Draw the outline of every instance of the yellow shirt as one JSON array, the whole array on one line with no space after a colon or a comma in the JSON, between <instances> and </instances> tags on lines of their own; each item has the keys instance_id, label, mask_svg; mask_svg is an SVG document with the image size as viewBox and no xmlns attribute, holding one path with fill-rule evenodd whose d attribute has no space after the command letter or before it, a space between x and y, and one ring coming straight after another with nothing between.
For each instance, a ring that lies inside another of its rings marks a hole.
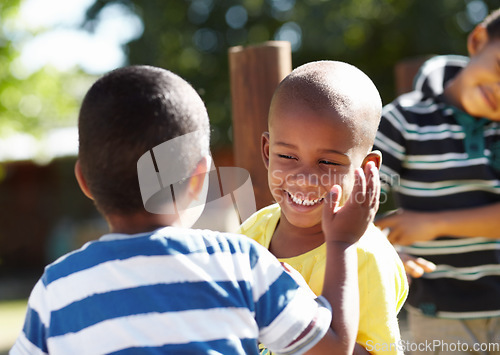
<instances>
[{"instance_id":1,"label":"yellow shirt","mask_svg":"<svg viewBox=\"0 0 500 355\"><path fill-rule=\"evenodd\" d=\"M361 344L372 354L397 354L401 347L397 314L405 302L408 292L408 284L403 264L393 247L379 229L372 224L357 244L358 256L358 272L360 299L360 319L357 339L357 343ZM315 294L319 295L322 291L326 264L326 246L324 244L304 254L289 258L283 258L279 260L285 262L300 272ZM253 239L268 249L281 214L280 208L277 203L257 211L240 226L239 232Z\"/></svg>"}]
</instances>

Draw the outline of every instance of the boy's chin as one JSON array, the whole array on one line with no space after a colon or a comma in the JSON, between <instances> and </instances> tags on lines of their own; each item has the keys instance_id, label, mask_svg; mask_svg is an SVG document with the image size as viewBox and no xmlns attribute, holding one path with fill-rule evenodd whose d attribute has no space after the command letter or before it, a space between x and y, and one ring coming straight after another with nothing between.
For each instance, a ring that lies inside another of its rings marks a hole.
<instances>
[{"instance_id":1,"label":"boy's chin","mask_svg":"<svg viewBox=\"0 0 500 355\"><path fill-rule=\"evenodd\" d=\"M288 211L288 214L282 207L282 213L290 225L296 228L307 229L317 227L321 228L321 214L318 216L314 216L302 214L295 213Z\"/></svg>"}]
</instances>

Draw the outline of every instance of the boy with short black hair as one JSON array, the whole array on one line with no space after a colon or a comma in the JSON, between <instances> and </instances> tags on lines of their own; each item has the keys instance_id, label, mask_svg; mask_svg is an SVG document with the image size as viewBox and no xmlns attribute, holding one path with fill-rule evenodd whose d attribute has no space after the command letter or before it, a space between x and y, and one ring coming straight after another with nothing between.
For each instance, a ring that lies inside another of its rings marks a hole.
<instances>
[{"instance_id":1,"label":"boy with short black hair","mask_svg":"<svg viewBox=\"0 0 500 355\"><path fill-rule=\"evenodd\" d=\"M289 264L300 272L313 291L319 295L328 284L324 282L326 258L323 228L322 201L332 186L339 183L343 192L340 205L348 199L357 199L352 187L356 184L355 169L369 165L380 166L381 154L371 149L380 119L382 105L378 91L372 81L359 69L349 64L335 61L320 61L305 64L297 68L282 81L276 90L271 103L268 120L269 132L264 133L262 139L262 155L268 171L269 188L277 203L259 210L242 224L240 232L254 239L267 248L280 260ZM405 300L408 288L403 266L397 254L385 237L372 223L357 245L360 301L360 319L356 351L385 354L401 352L397 315Z\"/></svg>"},{"instance_id":2,"label":"boy with short black hair","mask_svg":"<svg viewBox=\"0 0 500 355\"><path fill-rule=\"evenodd\" d=\"M379 173L371 166L356 172L359 182L355 188L360 200L352 201L339 211L336 207L340 195L338 186L325 198L324 223L329 265L325 277L332 286L324 289L323 297L317 297L297 280L266 250L245 236L181 228L183 217L193 202L202 199L209 162L209 129L208 116L203 102L194 89L180 77L163 69L146 66L132 66L115 70L99 79L90 89L83 102L79 119L80 146L75 171L81 190L92 199L109 224L110 233L62 257L47 267L31 293L24 328L9 354L135 354L139 353L192 354L258 354L258 340L278 353L347 354L352 352L357 324L357 278L353 270L356 260L352 247L374 216L378 205ZM185 178L180 185L172 188L164 181L161 187L167 192L176 192L161 205L156 201L155 209L175 207L176 213L149 214L144 208L143 185L138 183L144 173L158 184L164 175L163 169L176 169L175 173ZM158 146L189 136L175 149L156 154ZM138 168L145 161L150 164L151 174ZM329 302L335 312L332 319Z\"/></svg>"},{"instance_id":3,"label":"boy with short black hair","mask_svg":"<svg viewBox=\"0 0 500 355\"><path fill-rule=\"evenodd\" d=\"M389 232L388 237L390 241L401 246L401 251L410 257L405 264L412 279L407 305L409 324L414 343L423 343L438 339L445 344L454 344L458 339L463 344L462 353L477 353L482 344L494 344L487 351L491 354L500 352L500 195L500 9L496 9L468 35L467 45L469 57L453 55L433 57L424 63L414 81L414 91L402 95L385 107L375 145L384 155L384 163L381 170L386 186L394 189L399 210L375 223ZM433 354L447 351L445 347L434 346L431 350Z\"/></svg>"}]
</instances>

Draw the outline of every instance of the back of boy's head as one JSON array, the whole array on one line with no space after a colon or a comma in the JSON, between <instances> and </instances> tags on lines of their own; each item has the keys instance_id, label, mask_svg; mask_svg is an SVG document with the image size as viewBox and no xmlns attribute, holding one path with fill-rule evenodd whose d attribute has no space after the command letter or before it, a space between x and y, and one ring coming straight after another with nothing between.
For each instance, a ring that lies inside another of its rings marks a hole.
<instances>
[{"instance_id":1,"label":"back of boy's head","mask_svg":"<svg viewBox=\"0 0 500 355\"><path fill-rule=\"evenodd\" d=\"M481 23L481 25L485 27L487 31L489 39L497 40L500 39L500 7L489 14Z\"/></svg>"},{"instance_id":2,"label":"back of boy's head","mask_svg":"<svg viewBox=\"0 0 500 355\"><path fill-rule=\"evenodd\" d=\"M172 167L185 169L185 175L189 176L203 156L209 153L209 121L204 103L192 86L180 77L169 71L151 66L129 66L112 71L95 82L86 95L81 106L78 125L79 133L79 158L81 170L99 211L106 215L126 215L145 212L138 181L137 164L139 158L154 147L171 139L195 131L195 138L184 150L181 156L172 157Z\"/></svg>"},{"instance_id":3,"label":"back of boy's head","mask_svg":"<svg viewBox=\"0 0 500 355\"><path fill-rule=\"evenodd\" d=\"M368 76L356 67L345 62L323 60L305 64L294 69L280 84L276 90L272 102L279 100L286 103L305 105L314 111L320 112L327 109L333 109L345 124L349 125L358 133L359 145L367 145L371 148L380 122L382 107L382 102L377 88ZM269 118L269 128L271 129L273 117L271 104L271 110Z\"/></svg>"}]
</instances>

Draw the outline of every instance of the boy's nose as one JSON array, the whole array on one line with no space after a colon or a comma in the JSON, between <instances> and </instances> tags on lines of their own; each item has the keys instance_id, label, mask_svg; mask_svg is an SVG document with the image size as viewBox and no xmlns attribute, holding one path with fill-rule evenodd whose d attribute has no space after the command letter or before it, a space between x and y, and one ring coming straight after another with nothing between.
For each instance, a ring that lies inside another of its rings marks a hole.
<instances>
[{"instance_id":1,"label":"boy's nose","mask_svg":"<svg viewBox=\"0 0 500 355\"><path fill-rule=\"evenodd\" d=\"M316 173L312 173L308 175L308 185L313 186L318 186L319 184L319 178L317 174Z\"/></svg>"},{"instance_id":2,"label":"boy's nose","mask_svg":"<svg viewBox=\"0 0 500 355\"><path fill-rule=\"evenodd\" d=\"M313 169L312 169L305 167L303 167L297 171L293 175L292 179L295 184L297 185L317 187L320 183L321 179L320 180L320 175Z\"/></svg>"}]
</instances>

